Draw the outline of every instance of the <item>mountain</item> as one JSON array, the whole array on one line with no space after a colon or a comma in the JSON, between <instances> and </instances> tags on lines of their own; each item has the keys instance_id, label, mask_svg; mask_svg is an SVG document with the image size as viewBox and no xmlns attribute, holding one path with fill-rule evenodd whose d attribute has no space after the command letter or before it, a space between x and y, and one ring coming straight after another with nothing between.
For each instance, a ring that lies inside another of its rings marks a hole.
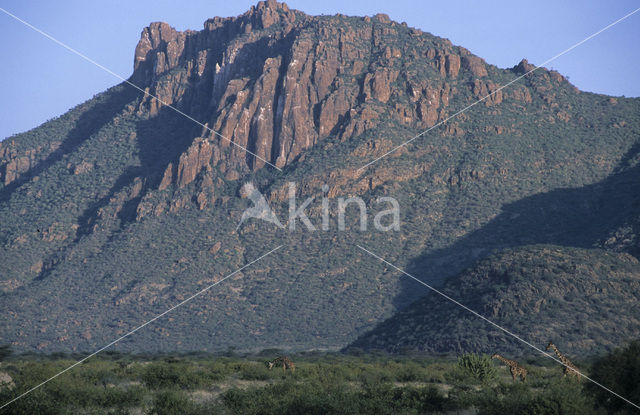
<instances>
[{"instance_id":1,"label":"mountain","mask_svg":"<svg viewBox=\"0 0 640 415\"><path fill-rule=\"evenodd\" d=\"M29 132L9 137L0 143L0 311L9 317L0 322L0 336L18 351L93 351L282 244L282 248L114 346L125 351L253 350L274 347L290 349L340 349L426 294L357 248L357 243L436 286L496 250L540 243L638 254L638 179L640 100L581 92L559 73L540 68L502 90L501 86L535 68L524 59L512 68L499 69L449 41L393 21L381 14L372 17L310 16L273 1L261 2L239 17L207 19L202 30L178 32L165 23L153 23L142 31L130 80L146 94L124 82ZM250 182L262 193L282 223L286 223L290 182L294 183L297 204L314 195L306 211L315 232L298 220L294 231L252 218L238 226L249 203L242 188ZM400 209L400 229L383 232L373 227L374 216L389 207L379 197L395 197ZM347 209L344 231L339 227L338 197L360 196L366 205L367 231L360 230L354 204ZM362 166L492 92L492 96L363 170ZM329 201L329 219L324 230L322 199Z\"/></svg>"},{"instance_id":2,"label":"mountain","mask_svg":"<svg viewBox=\"0 0 640 415\"><path fill-rule=\"evenodd\" d=\"M546 346L551 339L572 355L592 356L636 338L640 330L640 317L636 306L640 301L640 261L627 253L614 253L596 249L571 248L549 245L535 245L501 251L484 259L451 279L441 288L443 292L507 330L542 349ZM532 354L532 350L502 331L435 293L431 293L395 315L354 342L352 348L377 349L393 352L422 351L437 353L474 351L487 353Z\"/></svg>"}]
</instances>

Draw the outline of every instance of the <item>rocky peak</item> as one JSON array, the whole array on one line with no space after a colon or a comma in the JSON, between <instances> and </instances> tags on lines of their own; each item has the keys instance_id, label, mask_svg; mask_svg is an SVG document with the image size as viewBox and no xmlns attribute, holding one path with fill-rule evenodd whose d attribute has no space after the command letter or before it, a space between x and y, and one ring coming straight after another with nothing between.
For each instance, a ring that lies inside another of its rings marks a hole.
<instances>
[{"instance_id":1,"label":"rocky peak","mask_svg":"<svg viewBox=\"0 0 640 415\"><path fill-rule=\"evenodd\" d=\"M252 23L252 26L261 29L265 29L278 22L287 25L293 23L295 20L295 13L289 9L286 3L280 3L275 0L268 0L266 1L260 1L256 6L251 8L244 16L251 19Z\"/></svg>"},{"instance_id":2,"label":"rocky peak","mask_svg":"<svg viewBox=\"0 0 640 415\"><path fill-rule=\"evenodd\" d=\"M290 9L286 3L270 0L259 2L242 15L234 17L215 17L205 21L203 31L179 31L164 22L154 22L144 29L135 51L132 82L207 126L192 137L185 137L191 144L164 166L165 175L156 179L163 189L172 184L183 188L213 170L220 172L228 179L262 168L267 162L282 167L296 160L304 151L330 136L344 141L379 128L384 123L397 122L417 130L430 127L448 116L450 102L463 96L481 98L497 90L498 85L491 81L489 65L464 48L455 46L449 41L393 21L387 15L379 14L371 17L323 16L315 17ZM10 183L30 169L35 155L21 154L0 162L0 180ZM507 98L530 103L532 94L524 87L509 93L498 91L484 102L488 106L498 105ZM163 104L147 96L142 96L135 113L143 117L160 117ZM524 60L513 70L524 72L535 67ZM461 136L465 131L453 125L443 133ZM243 148L258 156L249 155Z\"/></svg>"},{"instance_id":3,"label":"rocky peak","mask_svg":"<svg viewBox=\"0 0 640 415\"><path fill-rule=\"evenodd\" d=\"M155 22L143 29L140 40L135 50L134 61L134 81L141 82L146 84L152 80L158 75L167 71L177 66L180 58L184 50L185 42L188 32L179 32L165 22Z\"/></svg>"},{"instance_id":4,"label":"rocky peak","mask_svg":"<svg viewBox=\"0 0 640 415\"><path fill-rule=\"evenodd\" d=\"M202 31L177 31L166 23L154 23L144 29L135 54L133 80L164 102L178 107L223 137L204 129L185 153L174 159L161 181L166 189L170 181L182 188L195 180L198 176L215 168L230 178L262 167L268 162L281 168L294 161L307 149L329 136L347 140L377 128L383 123L394 120L415 129L427 128L447 117L449 102L462 96L484 97L499 87L489 79L489 65L464 48L452 46L451 42L395 22L383 14L367 17L326 16L314 17L292 10L285 3L270 0L259 2L242 15L228 18L216 17L206 20ZM157 116L161 105L147 96L140 105L139 113ZM500 104L505 97L500 91L484 103L488 106ZM444 134L460 135L464 132L455 126ZM416 72L411 66L426 68ZM248 155L244 148L257 156Z\"/></svg>"},{"instance_id":5,"label":"rocky peak","mask_svg":"<svg viewBox=\"0 0 640 415\"><path fill-rule=\"evenodd\" d=\"M527 59L522 59L517 65L513 67L513 71L519 74L524 74L536 68L536 66L529 63Z\"/></svg>"},{"instance_id":6,"label":"rocky peak","mask_svg":"<svg viewBox=\"0 0 640 415\"><path fill-rule=\"evenodd\" d=\"M259 2L244 14L236 17L215 17L204 21L204 32L190 31L180 32L164 22L155 22L144 28L135 51L133 81L141 85L147 86L154 82L160 74L167 72L183 63L194 59L198 61L200 70L204 63L205 53L209 50L216 48L216 43L223 44L239 36L268 28L277 23L281 24L285 33L291 30L296 19L296 13L288 7L286 3L280 3L274 0L268 0Z\"/></svg>"}]
</instances>

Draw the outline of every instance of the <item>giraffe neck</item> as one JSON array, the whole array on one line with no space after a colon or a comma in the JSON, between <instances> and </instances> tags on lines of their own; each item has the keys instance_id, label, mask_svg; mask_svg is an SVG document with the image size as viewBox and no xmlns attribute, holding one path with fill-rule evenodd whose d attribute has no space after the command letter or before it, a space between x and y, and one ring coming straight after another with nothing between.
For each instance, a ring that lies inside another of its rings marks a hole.
<instances>
[{"instance_id":1,"label":"giraffe neck","mask_svg":"<svg viewBox=\"0 0 640 415\"><path fill-rule=\"evenodd\" d=\"M515 365L515 362L511 360L507 359L500 355L496 355L496 358L503 362L504 363L509 366L511 366Z\"/></svg>"},{"instance_id":2,"label":"giraffe neck","mask_svg":"<svg viewBox=\"0 0 640 415\"><path fill-rule=\"evenodd\" d=\"M571 363L566 356L563 355L553 343L551 346L555 353L561 361L562 362L566 364L570 364Z\"/></svg>"}]
</instances>

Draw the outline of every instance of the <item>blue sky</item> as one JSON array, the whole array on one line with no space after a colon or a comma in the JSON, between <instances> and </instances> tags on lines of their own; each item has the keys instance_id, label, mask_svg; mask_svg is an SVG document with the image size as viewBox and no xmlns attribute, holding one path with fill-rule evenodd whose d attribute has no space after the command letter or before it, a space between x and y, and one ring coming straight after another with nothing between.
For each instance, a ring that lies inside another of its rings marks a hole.
<instances>
[{"instance_id":1,"label":"blue sky","mask_svg":"<svg viewBox=\"0 0 640 415\"><path fill-rule=\"evenodd\" d=\"M499 67L511 67L524 58L535 64L539 64L640 6L639 2L630 0L612 1L546 1L526 2L503 1L485 2L471 1L379 1L304 1L290 0L287 5L313 15L322 14L372 15L378 12L386 13L395 20L451 40ZM201 29L206 18L216 16L233 16L241 14L258 1L236 0L232 1L196 0L185 2L163 0L107 1L59 1L0 0L0 6L126 78L132 73L134 49L143 27L154 21L166 21L178 29ZM0 139L33 128L119 82L116 78L57 45L53 42L0 12L0 49L3 53L0 68ZM613 95L640 96L640 49L637 45L640 38L640 11L626 20L547 65L570 77L571 82L583 90Z\"/></svg>"}]
</instances>

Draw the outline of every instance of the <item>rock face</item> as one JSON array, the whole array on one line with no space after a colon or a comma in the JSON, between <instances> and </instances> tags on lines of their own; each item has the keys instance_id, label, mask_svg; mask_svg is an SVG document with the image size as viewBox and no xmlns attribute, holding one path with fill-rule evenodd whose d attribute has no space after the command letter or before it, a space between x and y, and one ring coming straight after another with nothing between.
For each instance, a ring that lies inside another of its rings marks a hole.
<instances>
[{"instance_id":1,"label":"rock face","mask_svg":"<svg viewBox=\"0 0 640 415\"><path fill-rule=\"evenodd\" d=\"M9 142L0 142L0 181L7 185L12 183L24 173L29 172L41 160L58 148L60 142L52 142L45 146L39 146L22 150L16 148L14 141Z\"/></svg>"},{"instance_id":2,"label":"rock face","mask_svg":"<svg viewBox=\"0 0 640 415\"><path fill-rule=\"evenodd\" d=\"M381 118L393 117L403 124L419 128L431 126L445 117L447 106L456 93L464 92L450 84L460 79L464 88L477 97L493 92L497 85L479 80L488 74L484 61L463 48L452 46L450 42L395 23L383 15L361 18L340 17L314 18L290 9L286 4L270 0L258 4L243 15L232 18L215 18L207 20L202 31L179 32L165 23L153 23L143 31L135 52L132 80L161 101L146 96L138 111L156 116L163 105L168 104L188 113L205 126L202 135L172 166L167 166L160 187L165 189L171 182L181 187L193 181L198 173L221 163L221 169L245 172L262 168L267 162L281 168L297 159L303 152L330 135L346 140L379 126ZM417 60L421 64L435 69L441 76L429 82L414 80L413 72L406 69ZM487 100L487 105L498 105L504 97L499 93ZM416 46L399 41L403 35L419 39ZM380 109L378 104L390 104L392 110Z\"/></svg>"},{"instance_id":3,"label":"rock face","mask_svg":"<svg viewBox=\"0 0 640 415\"><path fill-rule=\"evenodd\" d=\"M526 104L532 103L532 96L539 95L552 107L557 105L548 85L540 82L533 88L515 86L507 93L499 90L499 85L488 78L490 67L480 58L444 39L398 24L381 14L371 17L313 17L291 9L285 3L270 0L259 2L242 15L228 18L215 17L205 21L203 31L178 31L165 22L155 22L144 28L135 50L133 72L130 80L146 92L131 111L140 117L159 117L169 104L204 126L199 134L189 137L191 142L161 168L162 174L153 180L160 191L172 186L183 189L201 175L216 169L230 180L270 164L280 168L298 159L303 152L329 136L345 141L374 130L390 119L415 130L429 128L449 116L449 103L456 99L484 99L485 106L497 106L507 99ZM46 146L18 149L10 143L0 143L0 182L8 185L35 167L41 160L54 152L60 143L55 141ZM81 175L95 168L89 161L67 166L72 174ZM523 74L535 68L524 59L511 70L517 74ZM461 136L465 131L453 124L444 129L444 135ZM547 78L561 84L567 80L552 70ZM558 120L568 121L567 112L556 111ZM422 73L411 65L426 69Z\"/></svg>"},{"instance_id":4,"label":"rock face","mask_svg":"<svg viewBox=\"0 0 640 415\"><path fill-rule=\"evenodd\" d=\"M140 40L135 50L134 65L134 80L143 81L146 79L155 79L158 75L168 71L178 65L179 59L184 52L185 42L188 33L179 32L164 22L155 22L143 30Z\"/></svg>"}]
</instances>

